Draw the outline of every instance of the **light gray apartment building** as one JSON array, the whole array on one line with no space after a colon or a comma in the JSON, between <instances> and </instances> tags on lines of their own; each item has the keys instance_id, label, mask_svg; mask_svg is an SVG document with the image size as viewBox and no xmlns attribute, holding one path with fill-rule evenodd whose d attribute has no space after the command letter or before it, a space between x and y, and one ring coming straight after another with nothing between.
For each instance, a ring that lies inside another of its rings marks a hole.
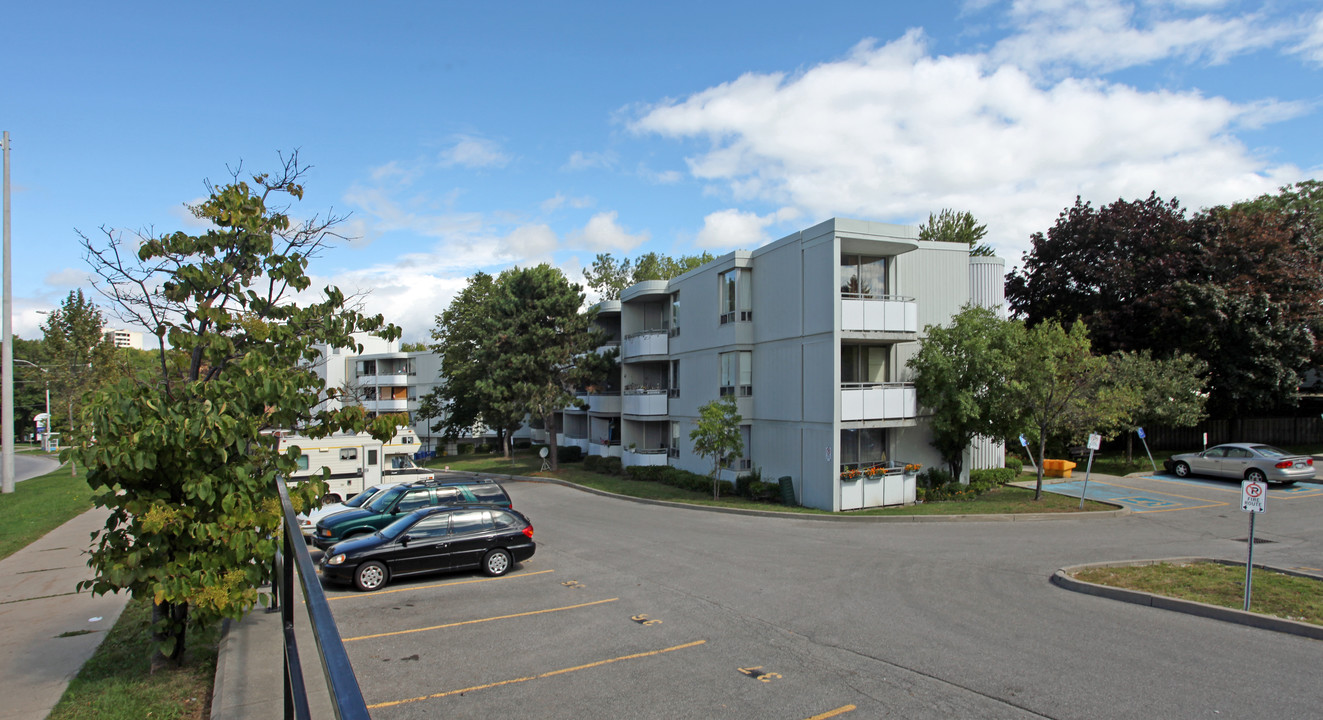
<instances>
[{"instance_id":1,"label":"light gray apartment building","mask_svg":"<svg viewBox=\"0 0 1323 720\"><path fill-rule=\"evenodd\" d=\"M700 473L708 473L712 460L695 455L689 437L702 405L721 396L736 398L746 452L722 476L728 480L757 467L764 482L790 475L801 504L834 511L914 502L914 465L929 467L939 463L905 363L919 348L924 326L945 323L967 303L1001 307L1004 260L972 256L962 244L918 241L918 228L838 218L804 229L753 251L736 251L669 281L647 281L625 289L618 300L598 304L598 321L619 349L619 372L600 385L583 389L580 398L588 408L567 407L558 417L558 444L580 446L586 453L621 457L624 465L669 465ZM970 448L966 467L1000 467L1004 448L982 441Z\"/></svg>"}]
</instances>

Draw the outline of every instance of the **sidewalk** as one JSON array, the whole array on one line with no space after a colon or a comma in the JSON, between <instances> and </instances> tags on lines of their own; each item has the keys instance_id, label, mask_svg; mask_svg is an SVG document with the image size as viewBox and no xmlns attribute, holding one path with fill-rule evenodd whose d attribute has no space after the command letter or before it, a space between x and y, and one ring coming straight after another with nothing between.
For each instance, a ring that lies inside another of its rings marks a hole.
<instances>
[{"instance_id":1,"label":"sidewalk","mask_svg":"<svg viewBox=\"0 0 1323 720\"><path fill-rule=\"evenodd\" d=\"M77 582L93 577L85 555L91 544L90 534L103 526L109 511L95 508L65 523L30 545L0 561L0 677L5 678L7 691L0 707L0 720L44 720L59 700L67 686L116 622L128 599L123 594L93 595L89 592L76 592Z\"/></svg>"}]
</instances>

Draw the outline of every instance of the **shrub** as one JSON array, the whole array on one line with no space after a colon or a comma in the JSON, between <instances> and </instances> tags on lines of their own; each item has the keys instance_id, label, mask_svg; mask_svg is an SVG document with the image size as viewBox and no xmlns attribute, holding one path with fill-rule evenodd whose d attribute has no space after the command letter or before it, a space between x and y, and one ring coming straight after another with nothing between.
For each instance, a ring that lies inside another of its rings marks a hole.
<instances>
[{"instance_id":1,"label":"shrub","mask_svg":"<svg viewBox=\"0 0 1323 720\"><path fill-rule=\"evenodd\" d=\"M971 470L970 475L971 484L978 482L984 482L988 483L990 487L994 487L1004 485L1014 480L1019 473L1011 468L995 468L993 469Z\"/></svg>"},{"instance_id":2,"label":"shrub","mask_svg":"<svg viewBox=\"0 0 1323 720\"><path fill-rule=\"evenodd\" d=\"M564 463L580 462L583 458L582 450L577 446L557 446L557 463Z\"/></svg>"},{"instance_id":3,"label":"shrub","mask_svg":"<svg viewBox=\"0 0 1323 720\"><path fill-rule=\"evenodd\" d=\"M752 499L763 502L779 502L780 498L780 488L778 484L766 483L758 480L754 480L749 483L747 488L748 496Z\"/></svg>"},{"instance_id":4,"label":"shrub","mask_svg":"<svg viewBox=\"0 0 1323 720\"><path fill-rule=\"evenodd\" d=\"M513 441L513 449L528 449L532 447L532 443L530 439L524 438L520 438Z\"/></svg>"},{"instance_id":5,"label":"shrub","mask_svg":"<svg viewBox=\"0 0 1323 720\"><path fill-rule=\"evenodd\" d=\"M665 466L632 466L625 469L626 476L633 480L658 482L660 480L663 471L667 469Z\"/></svg>"},{"instance_id":6,"label":"shrub","mask_svg":"<svg viewBox=\"0 0 1323 720\"><path fill-rule=\"evenodd\" d=\"M474 448L473 444L469 443L459 443L457 446L457 455L464 455L471 454L474 452Z\"/></svg>"},{"instance_id":7,"label":"shrub","mask_svg":"<svg viewBox=\"0 0 1323 720\"><path fill-rule=\"evenodd\" d=\"M1012 470L1014 475L1018 475L1022 473L1023 469L1023 461L1018 456L1010 455L1006 457L1004 464L1006 468Z\"/></svg>"},{"instance_id":8,"label":"shrub","mask_svg":"<svg viewBox=\"0 0 1323 720\"><path fill-rule=\"evenodd\" d=\"M597 455L589 454L583 458L583 468L588 471L599 472L600 464L603 458Z\"/></svg>"},{"instance_id":9,"label":"shrub","mask_svg":"<svg viewBox=\"0 0 1323 720\"><path fill-rule=\"evenodd\" d=\"M617 476L623 474L623 466L621 457L608 456L600 459L598 471L607 474Z\"/></svg>"},{"instance_id":10,"label":"shrub","mask_svg":"<svg viewBox=\"0 0 1323 720\"><path fill-rule=\"evenodd\" d=\"M483 443L478 445L475 449L476 452L480 454L489 454L493 452L493 447L489 444Z\"/></svg>"}]
</instances>

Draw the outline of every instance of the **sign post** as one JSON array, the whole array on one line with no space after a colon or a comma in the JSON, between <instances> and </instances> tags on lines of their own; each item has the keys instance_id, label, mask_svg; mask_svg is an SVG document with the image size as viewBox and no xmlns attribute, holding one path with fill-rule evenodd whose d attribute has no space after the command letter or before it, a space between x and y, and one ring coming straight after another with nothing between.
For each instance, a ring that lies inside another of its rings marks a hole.
<instances>
[{"instance_id":1,"label":"sign post","mask_svg":"<svg viewBox=\"0 0 1323 720\"><path fill-rule=\"evenodd\" d=\"M1100 449L1101 443L1101 436L1095 433L1091 433L1088 439L1087 446L1089 450L1089 456L1086 467L1085 479L1083 489L1080 500L1079 509L1082 511L1087 490L1093 457L1096 450Z\"/></svg>"},{"instance_id":2,"label":"sign post","mask_svg":"<svg viewBox=\"0 0 1323 720\"><path fill-rule=\"evenodd\" d=\"M1249 534L1247 539L1248 549L1248 555L1246 567L1244 610L1249 612L1252 592L1252 580L1255 516L1266 511L1266 500L1267 482L1247 481L1242 481L1242 510L1250 514Z\"/></svg>"},{"instance_id":3,"label":"sign post","mask_svg":"<svg viewBox=\"0 0 1323 720\"><path fill-rule=\"evenodd\" d=\"M1037 464L1035 461L1029 448L1029 444L1025 436L1022 433L1019 437L1020 443L1024 449L1031 463L1037 468Z\"/></svg>"},{"instance_id":4,"label":"sign post","mask_svg":"<svg viewBox=\"0 0 1323 720\"><path fill-rule=\"evenodd\" d=\"M1156 465L1153 459L1149 448L1146 441L1146 434L1143 428L1139 426L1136 431L1144 446L1147 455L1150 460L1150 463L1153 468L1153 472L1157 473Z\"/></svg>"}]
</instances>

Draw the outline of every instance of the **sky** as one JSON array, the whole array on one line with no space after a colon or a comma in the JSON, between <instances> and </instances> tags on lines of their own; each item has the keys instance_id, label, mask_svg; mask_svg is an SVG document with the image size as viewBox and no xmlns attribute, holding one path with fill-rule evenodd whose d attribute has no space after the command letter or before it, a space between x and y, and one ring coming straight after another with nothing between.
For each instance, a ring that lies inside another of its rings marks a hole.
<instances>
[{"instance_id":1,"label":"sky","mask_svg":"<svg viewBox=\"0 0 1323 720\"><path fill-rule=\"evenodd\" d=\"M750 250L835 216L916 225L945 208L972 212L988 229L987 240L1011 266L1078 196L1097 205L1156 194L1193 210L1248 199L1323 173L1323 4L1316 0L1042 0L743 2L355 2L103 3L52 1L11 6L0 51L0 127L11 137L13 328L18 337L39 338L42 316L77 288L95 294L82 241L202 230L186 208L238 168L245 174L273 170L293 151L308 167L305 197L288 209L294 218L347 214L339 230L349 237L310 262L315 287L338 286L403 329L405 342L428 342L436 317L473 274L550 262L577 283L599 252L628 257ZM109 327L123 326L98 294Z\"/></svg>"}]
</instances>

